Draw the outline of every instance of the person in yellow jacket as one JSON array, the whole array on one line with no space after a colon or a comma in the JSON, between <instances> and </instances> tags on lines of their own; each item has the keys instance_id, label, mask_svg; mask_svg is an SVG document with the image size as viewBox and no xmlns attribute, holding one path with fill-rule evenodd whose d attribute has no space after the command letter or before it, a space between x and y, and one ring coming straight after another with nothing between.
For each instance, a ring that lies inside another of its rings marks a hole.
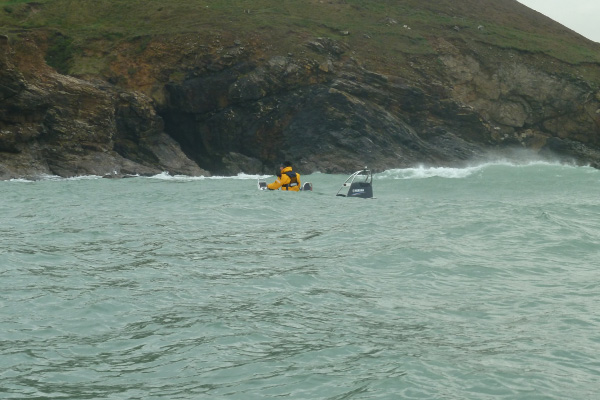
<instances>
[{"instance_id":1,"label":"person in yellow jacket","mask_svg":"<svg viewBox=\"0 0 600 400\"><path fill-rule=\"evenodd\" d=\"M289 191L299 191L301 186L300 174L293 171L290 161L286 161L280 165L280 173L277 174L277 178L274 182L267 185L268 190L277 190L279 189Z\"/></svg>"}]
</instances>

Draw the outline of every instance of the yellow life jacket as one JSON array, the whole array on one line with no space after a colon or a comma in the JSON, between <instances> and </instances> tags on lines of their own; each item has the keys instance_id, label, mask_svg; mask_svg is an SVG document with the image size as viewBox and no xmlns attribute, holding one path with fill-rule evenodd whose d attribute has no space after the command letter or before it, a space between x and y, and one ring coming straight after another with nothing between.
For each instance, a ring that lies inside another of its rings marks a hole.
<instances>
[{"instance_id":1,"label":"yellow life jacket","mask_svg":"<svg viewBox=\"0 0 600 400\"><path fill-rule=\"evenodd\" d=\"M300 174L293 172L291 167L287 167L281 170L281 174L276 181L272 183L267 185L268 189L273 190L279 189L289 191L299 191L301 186Z\"/></svg>"},{"instance_id":2,"label":"yellow life jacket","mask_svg":"<svg viewBox=\"0 0 600 400\"><path fill-rule=\"evenodd\" d=\"M282 190L295 191L299 191L301 183L299 174L293 171L291 167L287 167L282 170L282 179L285 174L289 179L289 183L283 183L282 186Z\"/></svg>"}]
</instances>

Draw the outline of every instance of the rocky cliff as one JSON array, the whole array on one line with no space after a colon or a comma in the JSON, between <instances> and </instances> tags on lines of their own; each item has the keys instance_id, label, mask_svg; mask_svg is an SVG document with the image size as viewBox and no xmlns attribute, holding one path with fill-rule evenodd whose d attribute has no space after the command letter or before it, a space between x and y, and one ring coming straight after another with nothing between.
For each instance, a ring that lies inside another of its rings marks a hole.
<instances>
[{"instance_id":1,"label":"rocky cliff","mask_svg":"<svg viewBox=\"0 0 600 400\"><path fill-rule=\"evenodd\" d=\"M600 166L600 68L600 46L569 32L560 34L599 54L575 62L555 54L499 43L485 25L473 25L474 17L457 2L455 14L462 16L440 30L419 36L427 51L409 51L375 62L384 56L370 53L372 33L342 31L326 36L294 35L294 45L285 47L257 32L245 36L212 27L209 36L186 33L151 35L119 42L102 57L94 45L84 43L62 75L47 65L49 50L56 36L43 29L0 37L0 178L49 174L64 176L91 174L111 176L165 172L190 175L253 173L270 172L281 159L291 159L302 172L349 172L366 165L379 170L416 164L449 165L485 159L491 153L505 153L517 148L593 166ZM497 20L517 11L540 32L557 25L510 0L492 2ZM412 28L388 17L375 23L401 32L408 44L416 42ZM84 67L103 57L104 68L91 71Z\"/></svg>"},{"instance_id":2,"label":"rocky cliff","mask_svg":"<svg viewBox=\"0 0 600 400\"><path fill-rule=\"evenodd\" d=\"M121 90L105 83L95 83L60 74L45 65L41 57L42 53L35 43L25 40L16 49L10 46L6 37L0 37L0 178L33 177L44 175L73 176L82 175L121 176L129 174L156 174L167 171L177 174L201 175L207 173L186 157L177 143L164 132L162 119L157 115L151 100L141 93Z\"/></svg>"},{"instance_id":3,"label":"rocky cliff","mask_svg":"<svg viewBox=\"0 0 600 400\"><path fill-rule=\"evenodd\" d=\"M280 56L272 58L260 65L237 64L230 68L166 85L167 95L160 112L165 119L166 129L201 166L210 170L233 173L243 167L250 167L240 155L262 162L250 165L257 166L283 159L293 159L309 171L346 172L364 164L380 169L425 163L435 165L470 161L487 157L489 152L523 148L570 157L583 163L597 163L600 116L598 97L586 82L559 77L528 66L527 57L514 53L507 61L490 57L483 58L461 53L451 45L440 40L438 60L443 64L443 80L412 82L402 78L366 70L352 60L331 60L326 64Z\"/></svg>"}]
</instances>

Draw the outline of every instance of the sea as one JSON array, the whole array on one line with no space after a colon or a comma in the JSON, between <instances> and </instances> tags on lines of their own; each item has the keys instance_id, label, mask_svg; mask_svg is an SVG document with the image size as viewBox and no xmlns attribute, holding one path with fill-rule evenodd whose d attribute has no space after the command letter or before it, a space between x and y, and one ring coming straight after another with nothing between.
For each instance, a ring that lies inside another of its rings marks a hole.
<instances>
[{"instance_id":1,"label":"sea","mask_svg":"<svg viewBox=\"0 0 600 400\"><path fill-rule=\"evenodd\" d=\"M257 176L212 177L158 176L111 179L90 176L67 179L50 176L37 180L0 181L0 399L450 399L597 399L600 392L600 171L590 167L536 160L519 162L498 160L455 168L421 166L375 172L372 200L335 196L348 176L319 173L301 176L313 184L313 192L258 191Z\"/></svg>"}]
</instances>

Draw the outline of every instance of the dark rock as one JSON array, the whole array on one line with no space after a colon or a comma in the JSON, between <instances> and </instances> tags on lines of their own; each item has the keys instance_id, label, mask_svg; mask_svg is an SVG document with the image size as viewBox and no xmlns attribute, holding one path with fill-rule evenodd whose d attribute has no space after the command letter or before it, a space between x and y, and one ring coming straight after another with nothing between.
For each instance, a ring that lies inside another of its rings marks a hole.
<instances>
[{"instance_id":1,"label":"dark rock","mask_svg":"<svg viewBox=\"0 0 600 400\"><path fill-rule=\"evenodd\" d=\"M320 37L309 41L305 45L317 53L326 54L339 58L346 50L347 46L342 43L329 38Z\"/></svg>"},{"instance_id":2,"label":"dark rock","mask_svg":"<svg viewBox=\"0 0 600 400\"><path fill-rule=\"evenodd\" d=\"M248 174L261 174L265 173L263 163L259 160L255 158L250 157L237 153L231 152L224 156L221 163L225 166L223 172L227 175L235 175L241 172L244 172Z\"/></svg>"},{"instance_id":3,"label":"dark rock","mask_svg":"<svg viewBox=\"0 0 600 400\"><path fill-rule=\"evenodd\" d=\"M289 159L304 167L304 172L348 172L365 165L380 169L410 165L419 162L442 162L467 158L476 153L487 139L481 137L487 130L486 124L472 108L463 106L450 99L441 99L429 95L421 88L400 83L386 76L352 66L327 79L318 78L320 73L315 69L309 74L298 77L290 84L287 73L295 63L281 57L267 63L268 68L259 67L236 79L231 71L221 72L228 78L221 80L222 85L211 86L210 95L224 100L208 102L215 107L209 109L205 105L206 91L189 89L203 86L202 78L169 87L172 99L186 98L185 106L178 100L168 104L162 111L167 131L179 141L189 156L205 169L230 174L259 170L258 164L253 163L251 167L246 163L231 160L232 152L263 163L263 169L270 171L281 159ZM436 133L433 140L428 136L437 129L444 132L443 137Z\"/></svg>"},{"instance_id":4,"label":"dark rock","mask_svg":"<svg viewBox=\"0 0 600 400\"><path fill-rule=\"evenodd\" d=\"M156 113L150 100L141 94L113 89L41 69L38 75L32 75L28 78L18 72L8 56L10 52L6 51L0 58L0 150L1 159L0 179L16 178L21 176L56 175L65 177L78 175L155 174L165 171L175 174L209 175L185 156L176 142L164 133L162 120Z\"/></svg>"}]
</instances>

